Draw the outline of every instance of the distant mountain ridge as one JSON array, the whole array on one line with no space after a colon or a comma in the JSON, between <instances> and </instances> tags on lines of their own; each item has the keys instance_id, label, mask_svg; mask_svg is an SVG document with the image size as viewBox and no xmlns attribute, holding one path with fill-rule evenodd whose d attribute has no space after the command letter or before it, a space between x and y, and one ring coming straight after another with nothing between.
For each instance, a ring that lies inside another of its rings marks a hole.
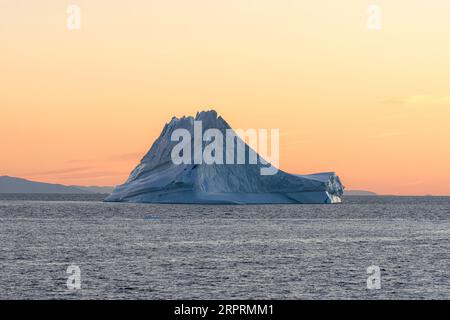
<instances>
[{"instance_id":1,"label":"distant mountain ridge","mask_svg":"<svg viewBox=\"0 0 450 320\"><path fill-rule=\"evenodd\" d=\"M68 186L59 184L55 184L40 182L31 181L26 179L14 177L6 176L0 176L0 193L43 193L66 194L80 194L103 193L110 193L114 187L96 187Z\"/></svg>"},{"instance_id":2,"label":"distant mountain ridge","mask_svg":"<svg viewBox=\"0 0 450 320\"><path fill-rule=\"evenodd\" d=\"M68 186L59 184L55 184L33 181L16 177L4 176L0 176L0 193L40 193L85 194L97 193L98 194L111 194L115 187L107 186L80 186L72 185ZM377 194L373 192L364 190L344 190L344 196L376 196Z\"/></svg>"},{"instance_id":3,"label":"distant mountain ridge","mask_svg":"<svg viewBox=\"0 0 450 320\"><path fill-rule=\"evenodd\" d=\"M377 194L373 192L364 190L345 190L344 193L344 195L351 196L376 196Z\"/></svg>"},{"instance_id":4,"label":"distant mountain ridge","mask_svg":"<svg viewBox=\"0 0 450 320\"><path fill-rule=\"evenodd\" d=\"M105 186L70 186L73 187L78 188L82 190L87 191L91 193L109 194L113 192L114 188L115 187Z\"/></svg>"}]
</instances>

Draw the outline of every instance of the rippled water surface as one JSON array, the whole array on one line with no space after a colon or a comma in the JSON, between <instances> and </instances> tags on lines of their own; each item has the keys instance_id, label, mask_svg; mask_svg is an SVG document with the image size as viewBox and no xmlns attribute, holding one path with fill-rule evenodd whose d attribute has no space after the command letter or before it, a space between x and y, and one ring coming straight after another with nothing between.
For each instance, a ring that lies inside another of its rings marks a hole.
<instances>
[{"instance_id":1,"label":"rippled water surface","mask_svg":"<svg viewBox=\"0 0 450 320\"><path fill-rule=\"evenodd\" d=\"M195 205L162 205L105 203L101 202L102 196L34 195L30 196L0 195L0 299L98 299L204 299L263 298L297 299L450 298L450 197L349 197L343 205L265 205L261 206ZM79 265L81 272L81 290L71 291L67 289L67 267L72 264ZM381 290L367 290L367 266L376 265L381 268Z\"/></svg>"}]
</instances>

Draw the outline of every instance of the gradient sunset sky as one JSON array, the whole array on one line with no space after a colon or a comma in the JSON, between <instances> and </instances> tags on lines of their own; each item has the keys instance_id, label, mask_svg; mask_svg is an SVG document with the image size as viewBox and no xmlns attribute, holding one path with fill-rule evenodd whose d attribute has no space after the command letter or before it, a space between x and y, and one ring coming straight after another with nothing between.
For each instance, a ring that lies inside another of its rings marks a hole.
<instances>
[{"instance_id":1,"label":"gradient sunset sky","mask_svg":"<svg viewBox=\"0 0 450 320\"><path fill-rule=\"evenodd\" d=\"M337 172L348 189L364 189L383 194L450 194L450 0L303 1L297 0L139 0L120 1L0 0L0 174L56 183L86 185L115 185L123 182L172 116L193 115L200 110L215 109L235 128L279 128L281 136L280 164L282 169L292 173ZM81 7L81 30L66 29L67 7L70 3ZM369 4L379 5L382 11L382 30L367 29Z\"/></svg>"}]
</instances>

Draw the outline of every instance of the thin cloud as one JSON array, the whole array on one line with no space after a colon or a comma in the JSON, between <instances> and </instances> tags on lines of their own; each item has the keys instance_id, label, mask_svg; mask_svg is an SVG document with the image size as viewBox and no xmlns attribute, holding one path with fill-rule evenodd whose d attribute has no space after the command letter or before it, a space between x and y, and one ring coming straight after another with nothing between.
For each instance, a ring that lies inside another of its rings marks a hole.
<instances>
[{"instance_id":1,"label":"thin cloud","mask_svg":"<svg viewBox=\"0 0 450 320\"><path fill-rule=\"evenodd\" d=\"M108 158L108 160L115 161L126 161L139 159L143 157L143 152L133 152L129 153L126 153L112 156Z\"/></svg>"},{"instance_id":2,"label":"thin cloud","mask_svg":"<svg viewBox=\"0 0 450 320\"><path fill-rule=\"evenodd\" d=\"M71 164L78 164L90 162L94 161L94 159L72 159L74 160L69 160L64 163Z\"/></svg>"},{"instance_id":3,"label":"thin cloud","mask_svg":"<svg viewBox=\"0 0 450 320\"><path fill-rule=\"evenodd\" d=\"M64 162L67 164L85 164L85 166L70 167L56 170L41 171L27 172L20 175L26 177L44 179L49 177L61 179L79 179L109 177L125 177L129 175L130 171L125 171L121 172L115 171L103 171L99 170L99 165L93 165L99 162L106 163L132 161L139 161L143 156L143 152L131 152L127 153L119 154L111 156L106 156L96 159L75 159Z\"/></svg>"},{"instance_id":4,"label":"thin cloud","mask_svg":"<svg viewBox=\"0 0 450 320\"><path fill-rule=\"evenodd\" d=\"M314 142L311 140L304 139L302 140L292 140L288 142L282 144L282 146L293 146L301 144L306 144Z\"/></svg>"},{"instance_id":5,"label":"thin cloud","mask_svg":"<svg viewBox=\"0 0 450 320\"><path fill-rule=\"evenodd\" d=\"M294 130L292 131L280 131L280 137L296 135L303 133L304 133L304 130Z\"/></svg>"},{"instance_id":6,"label":"thin cloud","mask_svg":"<svg viewBox=\"0 0 450 320\"><path fill-rule=\"evenodd\" d=\"M54 175L69 174L67 173L81 172L93 169L93 167L74 167L76 168L71 168L56 170L49 171L31 172L26 173L23 175L33 176L37 176Z\"/></svg>"},{"instance_id":7,"label":"thin cloud","mask_svg":"<svg viewBox=\"0 0 450 320\"><path fill-rule=\"evenodd\" d=\"M381 101L381 103L390 104L414 105L450 105L450 95L413 95L409 96L399 97L394 97L386 99Z\"/></svg>"},{"instance_id":8,"label":"thin cloud","mask_svg":"<svg viewBox=\"0 0 450 320\"><path fill-rule=\"evenodd\" d=\"M74 164L78 163L80 164L83 163L87 163L100 162L98 161L105 162L109 162L113 161L114 162L135 160L139 160L143 157L144 153L142 152L131 152L127 153L119 154L108 156L103 156L99 158L95 159L75 159L67 161L65 162L68 163Z\"/></svg>"},{"instance_id":9,"label":"thin cloud","mask_svg":"<svg viewBox=\"0 0 450 320\"><path fill-rule=\"evenodd\" d=\"M113 177L117 177L128 176L130 172L103 171L103 172L99 171L95 172L96 171L91 171L89 172L84 172L71 174L61 175L57 177L60 179L81 179L92 178Z\"/></svg>"},{"instance_id":10,"label":"thin cloud","mask_svg":"<svg viewBox=\"0 0 450 320\"><path fill-rule=\"evenodd\" d=\"M405 135L408 133L406 132L383 132L376 135L372 136L372 138L381 138L392 137Z\"/></svg>"}]
</instances>

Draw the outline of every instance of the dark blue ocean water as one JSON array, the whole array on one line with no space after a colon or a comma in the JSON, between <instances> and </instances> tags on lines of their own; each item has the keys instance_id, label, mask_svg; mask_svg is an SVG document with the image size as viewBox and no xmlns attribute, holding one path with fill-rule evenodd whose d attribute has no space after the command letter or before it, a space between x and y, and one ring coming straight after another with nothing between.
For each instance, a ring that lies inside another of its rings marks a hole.
<instances>
[{"instance_id":1,"label":"dark blue ocean water","mask_svg":"<svg viewBox=\"0 0 450 320\"><path fill-rule=\"evenodd\" d=\"M421 299L450 298L450 197L347 197L345 203L340 205L277 205L247 206L211 205L161 205L106 203L101 202L102 196L66 195L0 195L0 299L179 299L270 299L274 298L287 299ZM367 288L367 267L372 265L380 266L381 288L373 291ZM69 276L66 272L69 265L77 265L80 269L81 290L69 290L66 283Z\"/></svg>"}]
</instances>

